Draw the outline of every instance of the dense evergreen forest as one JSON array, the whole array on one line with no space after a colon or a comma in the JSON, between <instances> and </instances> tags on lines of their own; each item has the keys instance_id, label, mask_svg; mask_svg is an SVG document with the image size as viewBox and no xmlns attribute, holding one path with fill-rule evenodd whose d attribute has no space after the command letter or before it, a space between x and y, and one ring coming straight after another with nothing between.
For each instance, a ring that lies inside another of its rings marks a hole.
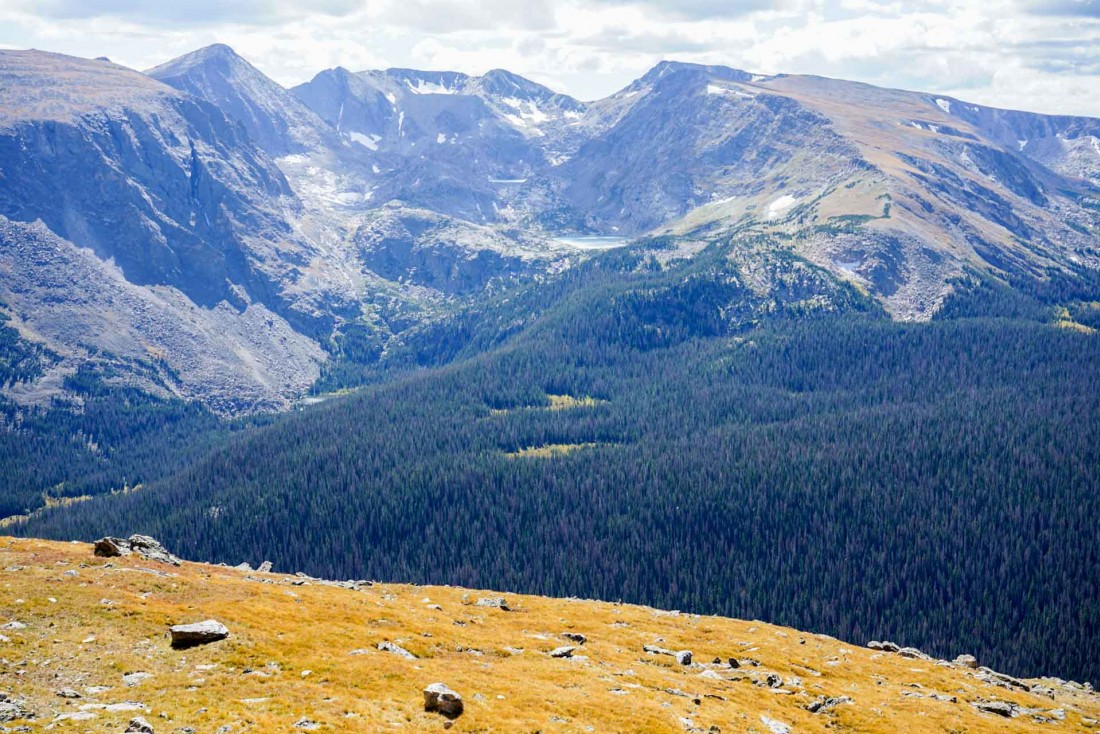
<instances>
[{"instance_id":1,"label":"dense evergreen forest","mask_svg":"<svg viewBox=\"0 0 1100 734\"><path fill-rule=\"evenodd\" d=\"M120 384L111 384L112 370L85 366L64 379L65 394L33 408L0 397L0 467L3 479L0 485L0 519L40 510L47 503L124 489L176 470L208 450L218 439L247 424L223 422L199 404L157 398ZM17 330L8 325L10 319L0 310L0 385L13 385L40 376L45 368L58 363L59 357L43 347L20 338Z\"/></svg>"},{"instance_id":2,"label":"dense evergreen forest","mask_svg":"<svg viewBox=\"0 0 1100 734\"><path fill-rule=\"evenodd\" d=\"M151 456L173 453L158 437L136 464L148 481L144 489L42 513L9 529L22 535L90 539L105 534L150 533L187 558L230 562L272 560L279 570L613 599L766 620L850 639L890 638L945 657L971 651L987 664L1014 674L1100 679L1100 392L1100 338L1079 326L1095 318L1089 295L1053 279L1033 290L974 277L930 324L895 324L859 293L786 256L766 260L773 283L767 297L741 283L722 247L669 267L654 258L651 249L608 254L549 283L531 285L422 329L363 364L348 361L332 372L361 391L242 430L177 421L202 439L198 458L158 464Z\"/></svg>"}]
</instances>

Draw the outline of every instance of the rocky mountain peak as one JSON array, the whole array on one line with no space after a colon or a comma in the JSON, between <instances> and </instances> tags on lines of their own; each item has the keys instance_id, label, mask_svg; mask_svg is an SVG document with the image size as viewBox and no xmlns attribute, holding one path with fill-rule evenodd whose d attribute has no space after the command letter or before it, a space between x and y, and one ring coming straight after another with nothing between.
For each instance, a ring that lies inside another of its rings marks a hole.
<instances>
[{"instance_id":1,"label":"rocky mountain peak","mask_svg":"<svg viewBox=\"0 0 1100 734\"><path fill-rule=\"evenodd\" d=\"M226 44L211 45L177 58L147 71L148 76L213 104L245 126L250 138L272 156L276 157L317 147L326 131L324 123L292 94L264 74Z\"/></svg>"},{"instance_id":2,"label":"rocky mountain peak","mask_svg":"<svg viewBox=\"0 0 1100 734\"><path fill-rule=\"evenodd\" d=\"M705 65L693 63L667 60L662 60L640 78L641 82L652 85L662 81L666 82L672 78L681 79L688 77L694 78L707 77L718 80L729 81L747 82L752 80L753 75L744 71L720 65Z\"/></svg>"},{"instance_id":3,"label":"rocky mountain peak","mask_svg":"<svg viewBox=\"0 0 1100 734\"><path fill-rule=\"evenodd\" d=\"M511 99L536 103L549 103L562 110L581 111L585 108L584 104L570 96L558 93L543 85L511 72L495 68L472 80L471 91L487 96L504 99Z\"/></svg>"}]
</instances>

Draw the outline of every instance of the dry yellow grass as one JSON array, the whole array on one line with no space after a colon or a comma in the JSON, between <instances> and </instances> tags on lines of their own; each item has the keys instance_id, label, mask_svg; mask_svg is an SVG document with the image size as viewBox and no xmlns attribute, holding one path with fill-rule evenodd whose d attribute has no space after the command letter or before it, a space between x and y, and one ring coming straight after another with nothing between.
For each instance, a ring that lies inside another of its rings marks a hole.
<instances>
[{"instance_id":1,"label":"dry yellow grass","mask_svg":"<svg viewBox=\"0 0 1100 734\"><path fill-rule=\"evenodd\" d=\"M475 606L476 598L491 594L454 588L380 584L353 591L277 574L257 574L189 562L177 568L132 558L96 559L89 545L0 538L0 625L17 620L26 628L0 630L0 689L25 700L38 716L24 723L32 730L121 732L134 713L92 709L94 720L55 720L86 705L140 702L158 734L192 728L197 732L291 732L303 716L330 732L441 731L445 720L423 711L422 688L444 681L464 697L466 708L452 732L769 732L781 723L794 732L964 732L1089 731L1087 720L1100 718L1100 703L1091 692L1058 687L1055 699L990 685L960 666L907 658L764 623L664 612L645 607L528 596L507 596L511 611ZM231 629L230 639L183 652L169 648L168 625L216 618ZM999 698L1029 709L1064 709L1065 720L1040 725L1027 713L1011 719L977 711L971 702ZM567 643L561 632L582 632L588 639L571 660L550 658L546 652ZM692 650L699 665L680 666L671 657L644 653L644 644ZM818 696L849 696L853 701L817 715L803 708ZM761 664L735 669L708 664L714 658L753 658ZM387 639L419 656L413 661L376 648ZM146 672L152 677L132 687L123 685L123 674ZM80 699L60 698L55 692L66 687L83 693ZM770 672L783 679L778 689L763 682ZM86 690L89 686L109 687L96 695Z\"/></svg>"},{"instance_id":2,"label":"dry yellow grass","mask_svg":"<svg viewBox=\"0 0 1100 734\"><path fill-rule=\"evenodd\" d=\"M566 395L547 394L548 405L525 406L517 408L494 408L489 410L490 415L504 415L522 410L536 411L545 410L556 411L599 406L607 403L608 401L586 396L578 397Z\"/></svg>"},{"instance_id":3,"label":"dry yellow grass","mask_svg":"<svg viewBox=\"0 0 1100 734\"><path fill-rule=\"evenodd\" d=\"M549 401L549 409L554 410L563 410L584 407L593 407L607 403L607 401L594 398L590 396L585 396L577 397L569 395L546 394Z\"/></svg>"},{"instance_id":4,"label":"dry yellow grass","mask_svg":"<svg viewBox=\"0 0 1100 734\"><path fill-rule=\"evenodd\" d=\"M516 458L546 458L565 455L581 449L596 447L601 444L593 443L581 443L577 444L550 444L539 446L524 448L514 452L506 452L505 456Z\"/></svg>"}]
</instances>

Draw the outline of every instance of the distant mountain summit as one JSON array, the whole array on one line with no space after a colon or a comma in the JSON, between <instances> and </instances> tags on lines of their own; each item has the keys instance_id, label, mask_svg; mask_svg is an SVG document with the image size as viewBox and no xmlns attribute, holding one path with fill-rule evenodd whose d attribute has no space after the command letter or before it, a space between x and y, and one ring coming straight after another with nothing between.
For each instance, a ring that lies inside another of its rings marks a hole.
<instances>
[{"instance_id":1,"label":"distant mountain summit","mask_svg":"<svg viewBox=\"0 0 1100 734\"><path fill-rule=\"evenodd\" d=\"M255 406L282 407L286 396L306 388L316 377L322 354L307 332L320 328L315 314L300 308L295 291L313 248L290 224L302 207L283 174L251 141L245 130L213 105L118 65L38 52L0 51L0 170L0 268L11 275L0 279L0 299L32 335L65 358L56 367L64 375L86 361L111 362L146 389L208 400L229 410Z\"/></svg>"},{"instance_id":2,"label":"distant mountain summit","mask_svg":"<svg viewBox=\"0 0 1100 734\"><path fill-rule=\"evenodd\" d=\"M215 104L230 117L243 124L253 142L274 157L305 151L319 146L324 138L325 127L319 118L293 95L264 75L225 44L214 44L177 58L145 72L149 76L177 89Z\"/></svg>"}]
</instances>

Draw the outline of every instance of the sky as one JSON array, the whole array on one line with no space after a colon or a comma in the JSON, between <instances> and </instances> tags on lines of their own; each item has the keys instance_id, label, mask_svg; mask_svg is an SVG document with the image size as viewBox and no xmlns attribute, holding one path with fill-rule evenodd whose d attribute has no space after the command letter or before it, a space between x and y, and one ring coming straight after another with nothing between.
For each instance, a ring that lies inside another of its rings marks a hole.
<instances>
[{"instance_id":1,"label":"sky","mask_svg":"<svg viewBox=\"0 0 1100 734\"><path fill-rule=\"evenodd\" d=\"M210 43L224 42L286 87L305 81L321 70L341 65L354 71L394 66L482 73L493 68L505 68L587 101L609 95L664 59L726 65L758 73L808 73L955 96L975 103L1052 113L1100 116L1100 0L887 1L733 0L187 0L0 0L0 48L36 48L87 57L105 56L133 68L145 69Z\"/></svg>"}]
</instances>

